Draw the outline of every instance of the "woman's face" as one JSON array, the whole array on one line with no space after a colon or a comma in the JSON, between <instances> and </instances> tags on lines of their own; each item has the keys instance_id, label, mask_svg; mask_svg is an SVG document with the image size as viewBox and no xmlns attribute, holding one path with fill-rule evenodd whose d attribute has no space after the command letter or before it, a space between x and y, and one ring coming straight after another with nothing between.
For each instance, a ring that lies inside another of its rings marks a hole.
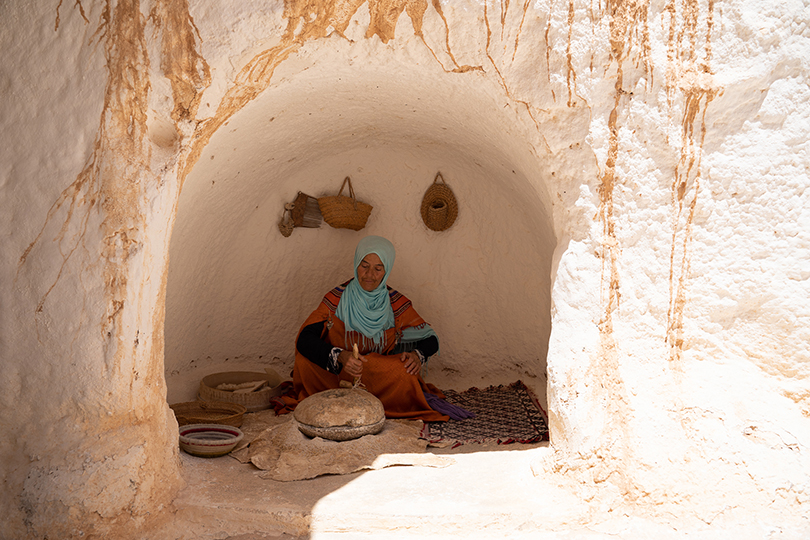
<instances>
[{"instance_id":1,"label":"woman's face","mask_svg":"<svg viewBox=\"0 0 810 540\"><path fill-rule=\"evenodd\" d=\"M381 260L377 254L371 253L365 256L357 268L358 279L361 286L366 291L370 292L376 289L380 284L385 274L385 269Z\"/></svg>"}]
</instances>

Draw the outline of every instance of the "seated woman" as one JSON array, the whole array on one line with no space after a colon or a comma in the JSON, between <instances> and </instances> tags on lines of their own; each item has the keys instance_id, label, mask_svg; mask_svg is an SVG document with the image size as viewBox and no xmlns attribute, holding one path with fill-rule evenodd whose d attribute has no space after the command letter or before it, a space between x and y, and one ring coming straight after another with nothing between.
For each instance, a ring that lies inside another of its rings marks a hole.
<instances>
[{"instance_id":1,"label":"seated woman","mask_svg":"<svg viewBox=\"0 0 810 540\"><path fill-rule=\"evenodd\" d=\"M352 383L358 381L382 402L387 417L442 421L448 420L446 413L463 418L466 411L458 410L443 400L439 390L423 381L420 372L427 359L438 351L439 345L435 332L418 314L406 297L386 285L395 259L394 245L380 236L369 236L360 241L356 249L354 261L354 278L327 293L318 307L304 322L297 339L293 376L294 396L285 399L288 411L308 396L325 390L339 387L342 380ZM360 358L353 357L352 348L356 343Z\"/></svg>"}]
</instances>

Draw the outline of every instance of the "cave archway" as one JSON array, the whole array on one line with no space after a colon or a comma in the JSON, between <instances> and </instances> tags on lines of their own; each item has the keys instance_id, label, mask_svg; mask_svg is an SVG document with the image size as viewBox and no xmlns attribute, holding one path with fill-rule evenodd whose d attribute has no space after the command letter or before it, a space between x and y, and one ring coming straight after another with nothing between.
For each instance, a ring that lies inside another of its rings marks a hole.
<instances>
[{"instance_id":1,"label":"cave archway","mask_svg":"<svg viewBox=\"0 0 810 540\"><path fill-rule=\"evenodd\" d=\"M393 240L398 256L389 283L412 299L420 314L436 328L441 340L441 355L430 362L429 381L458 390L472 385L505 383L521 378L544 395L546 358L551 327L550 298L553 253L556 245L545 181L547 168L525 134L536 126L509 103L501 87L480 75L447 73L436 64L402 66L378 60L360 65L346 58L324 58L313 64L302 60L277 76L278 81L234 116L213 136L183 186L172 236L166 306L165 364L169 403L193 399L200 377L212 372L269 364L286 376L292 366L294 336L300 325L328 289L350 277L355 243L366 234L378 234ZM319 229L296 229L287 239L277 230L284 203L292 201L299 190L315 197L336 193L345 175L351 177L359 198L375 206L365 229L359 232L323 226ZM420 218L420 200L439 170L459 201L459 216L452 228L442 232L429 231Z\"/></svg>"}]
</instances>

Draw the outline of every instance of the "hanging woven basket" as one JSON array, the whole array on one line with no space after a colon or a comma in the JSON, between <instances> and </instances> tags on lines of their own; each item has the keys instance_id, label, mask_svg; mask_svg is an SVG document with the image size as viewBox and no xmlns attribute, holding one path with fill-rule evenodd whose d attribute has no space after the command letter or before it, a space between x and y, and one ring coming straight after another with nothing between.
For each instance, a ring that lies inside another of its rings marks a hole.
<instances>
[{"instance_id":1,"label":"hanging woven basket","mask_svg":"<svg viewBox=\"0 0 810 540\"><path fill-rule=\"evenodd\" d=\"M436 231L443 231L448 229L452 226L456 219L458 214L458 205L455 197L451 189L445 182L440 172L436 176L433 183L427 190L424 195L421 207L421 216L426 226L430 229ZM441 179L441 183L437 182Z\"/></svg>"},{"instance_id":2,"label":"hanging woven basket","mask_svg":"<svg viewBox=\"0 0 810 540\"><path fill-rule=\"evenodd\" d=\"M341 188L337 196L331 196L318 198L318 205L324 220L331 226L335 228L347 228L357 231L363 229L373 208L371 205L357 200L351 182L350 177L347 176L344 180ZM342 193L348 183L348 188L349 196L343 196Z\"/></svg>"}]
</instances>

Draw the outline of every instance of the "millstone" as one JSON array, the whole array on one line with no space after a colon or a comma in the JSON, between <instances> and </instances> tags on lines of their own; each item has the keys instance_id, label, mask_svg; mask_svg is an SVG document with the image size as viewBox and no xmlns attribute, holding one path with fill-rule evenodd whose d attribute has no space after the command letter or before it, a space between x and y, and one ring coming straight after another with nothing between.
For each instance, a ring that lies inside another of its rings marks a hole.
<instances>
[{"instance_id":1,"label":"millstone","mask_svg":"<svg viewBox=\"0 0 810 540\"><path fill-rule=\"evenodd\" d=\"M339 441L351 440L369 434L376 434L382 430L385 420L384 408L379 399L362 389L339 388L327 390L310 396L301 401L294 410L294 417L297 421L299 430L307 436Z\"/></svg>"}]
</instances>

